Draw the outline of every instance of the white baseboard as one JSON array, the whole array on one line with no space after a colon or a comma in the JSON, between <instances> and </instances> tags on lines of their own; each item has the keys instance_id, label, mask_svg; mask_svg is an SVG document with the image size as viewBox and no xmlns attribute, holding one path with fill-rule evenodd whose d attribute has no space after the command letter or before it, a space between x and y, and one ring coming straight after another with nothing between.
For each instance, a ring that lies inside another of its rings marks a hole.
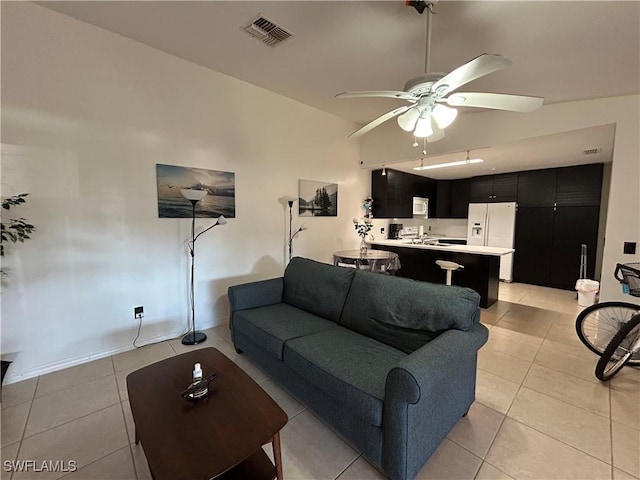
<instances>
[{"instance_id":1,"label":"white baseboard","mask_svg":"<svg viewBox=\"0 0 640 480\"><path fill-rule=\"evenodd\" d=\"M3 383L5 385L25 380L89 362L135 349L135 348L172 339L177 338L184 334L184 330L177 330L170 333L142 340L137 342L137 347L130 344L98 352L88 355L74 357L58 362L53 363L31 370L18 374L11 374L11 368L10 366ZM206 328L211 328L211 326L207 326Z\"/></svg>"}]
</instances>

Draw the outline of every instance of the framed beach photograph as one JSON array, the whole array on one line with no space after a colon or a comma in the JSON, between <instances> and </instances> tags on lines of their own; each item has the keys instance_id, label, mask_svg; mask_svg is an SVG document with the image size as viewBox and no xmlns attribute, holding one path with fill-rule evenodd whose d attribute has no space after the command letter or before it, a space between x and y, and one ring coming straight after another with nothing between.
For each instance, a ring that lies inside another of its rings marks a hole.
<instances>
[{"instance_id":1,"label":"framed beach photograph","mask_svg":"<svg viewBox=\"0 0 640 480\"><path fill-rule=\"evenodd\" d=\"M337 216L338 188L338 184L318 181L305 180L299 179L299 216Z\"/></svg>"},{"instance_id":2,"label":"framed beach photograph","mask_svg":"<svg viewBox=\"0 0 640 480\"><path fill-rule=\"evenodd\" d=\"M157 180L158 210L160 218L192 218L192 203L182 195L181 190L186 189L199 190L207 193L196 205L196 217L203 218L216 218L223 214L226 218L235 218L235 174L231 172L158 164L156 168Z\"/></svg>"}]
</instances>

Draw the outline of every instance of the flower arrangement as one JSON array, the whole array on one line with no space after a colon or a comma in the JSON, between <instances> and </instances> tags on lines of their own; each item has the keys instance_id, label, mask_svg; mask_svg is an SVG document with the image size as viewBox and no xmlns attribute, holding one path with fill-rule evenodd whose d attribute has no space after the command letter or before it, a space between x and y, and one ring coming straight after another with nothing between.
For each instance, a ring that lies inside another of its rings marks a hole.
<instances>
[{"instance_id":1,"label":"flower arrangement","mask_svg":"<svg viewBox=\"0 0 640 480\"><path fill-rule=\"evenodd\" d=\"M365 241L366 236L373 227L371 218L364 218L361 224L358 219L353 219L355 229L358 235L361 237L360 250L361 255L366 255L367 251L367 245Z\"/></svg>"},{"instance_id":2,"label":"flower arrangement","mask_svg":"<svg viewBox=\"0 0 640 480\"><path fill-rule=\"evenodd\" d=\"M357 234L363 238L366 237L367 233L372 229L372 220L368 218L364 218L364 222L360 223L358 219L353 219L355 229L356 229Z\"/></svg>"}]
</instances>

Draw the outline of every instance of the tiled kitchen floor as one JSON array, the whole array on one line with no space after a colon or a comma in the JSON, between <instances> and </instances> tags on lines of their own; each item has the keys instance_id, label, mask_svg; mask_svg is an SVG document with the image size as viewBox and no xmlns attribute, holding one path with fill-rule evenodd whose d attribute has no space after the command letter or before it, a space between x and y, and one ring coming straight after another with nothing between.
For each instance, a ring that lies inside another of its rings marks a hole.
<instances>
[{"instance_id":1,"label":"tiled kitchen floor","mask_svg":"<svg viewBox=\"0 0 640 480\"><path fill-rule=\"evenodd\" d=\"M461 419L419 474L417 478L466 479L640 479L640 369L625 368L608 384L599 383L593 374L597 358L578 341L573 326L579 309L574 293L520 284L500 284L500 301L482 313L482 320L490 329L489 341L479 353L477 399L466 418ZM81 468L64 479L150 479L142 447L133 443L133 424L127 398L125 375L140 367L187 350L178 338L4 387L2 403L2 460L76 460ZM291 418L281 433L285 479L379 479L382 475L332 431L231 346L227 326L207 330L210 339L201 346L215 346L245 369L285 410ZM14 474L13 480L60 478L60 474ZM12 476L2 470L2 480Z\"/></svg>"}]
</instances>

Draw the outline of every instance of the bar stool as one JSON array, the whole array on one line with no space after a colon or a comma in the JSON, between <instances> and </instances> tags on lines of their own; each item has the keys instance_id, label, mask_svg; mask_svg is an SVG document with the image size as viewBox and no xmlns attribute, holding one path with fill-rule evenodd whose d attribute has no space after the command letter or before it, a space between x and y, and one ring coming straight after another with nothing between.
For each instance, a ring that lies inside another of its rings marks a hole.
<instances>
[{"instance_id":1,"label":"bar stool","mask_svg":"<svg viewBox=\"0 0 640 480\"><path fill-rule=\"evenodd\" d=\"M452 285L452 272L459 270L464 269L464 266L457 263L451 261L441 260L436 260L436 264L442 268L440 269L446 270L446 285Z\"/></svg>"}]
</instances>

